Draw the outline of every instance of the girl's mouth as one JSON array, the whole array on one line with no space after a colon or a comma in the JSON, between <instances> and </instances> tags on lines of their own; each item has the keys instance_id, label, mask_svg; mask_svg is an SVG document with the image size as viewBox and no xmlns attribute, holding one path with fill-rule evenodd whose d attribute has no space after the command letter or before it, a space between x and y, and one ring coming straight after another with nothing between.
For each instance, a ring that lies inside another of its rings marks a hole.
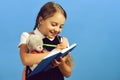
<instances>
[{"instance_id":1,"label":"girl's mouth","mask_svg":"<svg viewBox=\"0 0 120 80\"><path fill-rule=\"evenodd\" d=\"M54 31L50 31L50 32L52 36L56 36L58 33Z\"/></svg>"}]
</instances>

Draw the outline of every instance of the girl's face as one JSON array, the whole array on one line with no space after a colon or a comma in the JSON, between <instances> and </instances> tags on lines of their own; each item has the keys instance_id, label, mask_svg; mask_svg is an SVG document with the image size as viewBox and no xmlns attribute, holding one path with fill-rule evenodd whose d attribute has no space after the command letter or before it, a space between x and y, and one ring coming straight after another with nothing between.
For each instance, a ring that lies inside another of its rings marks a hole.
<instances>
[{"instance_id":1,"label":"girl's face","mask_svg":"<svg viewBox=\"0 0 120 80\"><path fill-rule=\"evenodd\" d=\"M62 30L62 28L65 22L65 16L64 18L63 14L56 12L58 13L55 13L52 17L48 18L45 20L40 17L39 19L40 27L39 29L41 33L50 38L53 38L59 34Z\"/></svg>"}]
</instances>

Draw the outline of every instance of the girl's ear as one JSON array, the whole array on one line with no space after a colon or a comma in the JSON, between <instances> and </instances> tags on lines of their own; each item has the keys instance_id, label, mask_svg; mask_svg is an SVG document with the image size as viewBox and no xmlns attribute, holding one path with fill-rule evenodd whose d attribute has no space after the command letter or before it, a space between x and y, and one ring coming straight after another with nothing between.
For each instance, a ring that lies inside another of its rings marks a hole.
<instances>
[{"instance_id":1,"label":"girl's ear","mask_svg":"<svg viewBox=\"0 0 120 80\"><path fill-rule=\"evenodd\" d=\"M43 20L43 19L40 15L39 20L39 24L42 24Z\"/></svg>"}]
</instances>

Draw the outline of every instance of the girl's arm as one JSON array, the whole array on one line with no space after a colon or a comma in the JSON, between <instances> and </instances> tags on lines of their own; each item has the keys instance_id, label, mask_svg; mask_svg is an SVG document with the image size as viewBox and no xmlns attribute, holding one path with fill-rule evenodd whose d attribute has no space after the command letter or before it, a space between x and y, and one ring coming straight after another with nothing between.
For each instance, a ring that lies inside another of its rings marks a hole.
<instances>
[{"instance_id":1,"label":"girl's arm","mask_svg":"<svg viewBox=\"0 0 120 80\"><path fill-rule=\"evenodd\" d=\"M20 56L23 64L29 66L31 65L40 63L43 58L49 54L49 52L47 52L43 54L35 54L29 53L29 51L26 44L22 44L19 46L20 50Z\"/></svg>"},{"instance_id":2,"label":"girl's arm","mask_svg":"<svg viewBox=\"0 0 120 80\"><path fill-rule=\"evenodd\" d=\"M57 67L58 65L58 67L62 73L65 77L69 77L71 75L72 69L72 65L73 65L70 55L70 53L67 54L67 55L62 58L63 57L60 57L60 61L54 60L53 64L55 68L56 65ZM67 48L68 44L68 40L65 38L63 38L63 42L59 45L62 46L62 44L64 48L66 46Z\"/></svg>"},{"instance_id":3,"label":"girl's arm","mask_svg":"<svg viewBox=\"0 0 120 80\"><path fill-rule=\"evenodd\" d=\"M71 63L73 62L68 62L69 57L70 59L70 54L68 53L65 57L61 58L63 57L60 57L60 61L54 60L54 63L57 67L58 65L58 67L62 73L65 77L69 77L71 75L72 71L72 67ZM70 64L69 65L69 63L70 63Z\"/></svg>"}]
</instances>

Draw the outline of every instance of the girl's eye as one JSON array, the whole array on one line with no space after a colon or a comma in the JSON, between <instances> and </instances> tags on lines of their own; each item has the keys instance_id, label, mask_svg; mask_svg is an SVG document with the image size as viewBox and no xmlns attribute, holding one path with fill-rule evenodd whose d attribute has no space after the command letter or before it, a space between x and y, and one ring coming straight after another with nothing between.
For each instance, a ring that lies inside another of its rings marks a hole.
<instances>
[{"instance_id":1,"label":"girl's eye","mask_svg":"<svg viewBox=\"0 0 120 80\"><path fill-rule=\"evenodd\" d=\"M53 26L57 26L59 24L55 23L50 24Z\"/></svg>"},{"instance_id":2,"label":"girl's eye","mask_svg":"<svg viewBox=\"0 0 120 80\"><path fill-rule=\"evenodd\" d=\"M60 26L61 29L64 27Z\"/></svg>"},{"instance_id":3,"label":"girl's eye","mask_svg":"<svg viewBox=\"0 0 120 80\"><path fill-rule=\"evenodd\" d=\"M50 24L54 27L59 26L60 29L64 28L63 27L63 25L58 26L60 25L59 24L55 22L53 22Z\"/></svg>"}]
</instances>

